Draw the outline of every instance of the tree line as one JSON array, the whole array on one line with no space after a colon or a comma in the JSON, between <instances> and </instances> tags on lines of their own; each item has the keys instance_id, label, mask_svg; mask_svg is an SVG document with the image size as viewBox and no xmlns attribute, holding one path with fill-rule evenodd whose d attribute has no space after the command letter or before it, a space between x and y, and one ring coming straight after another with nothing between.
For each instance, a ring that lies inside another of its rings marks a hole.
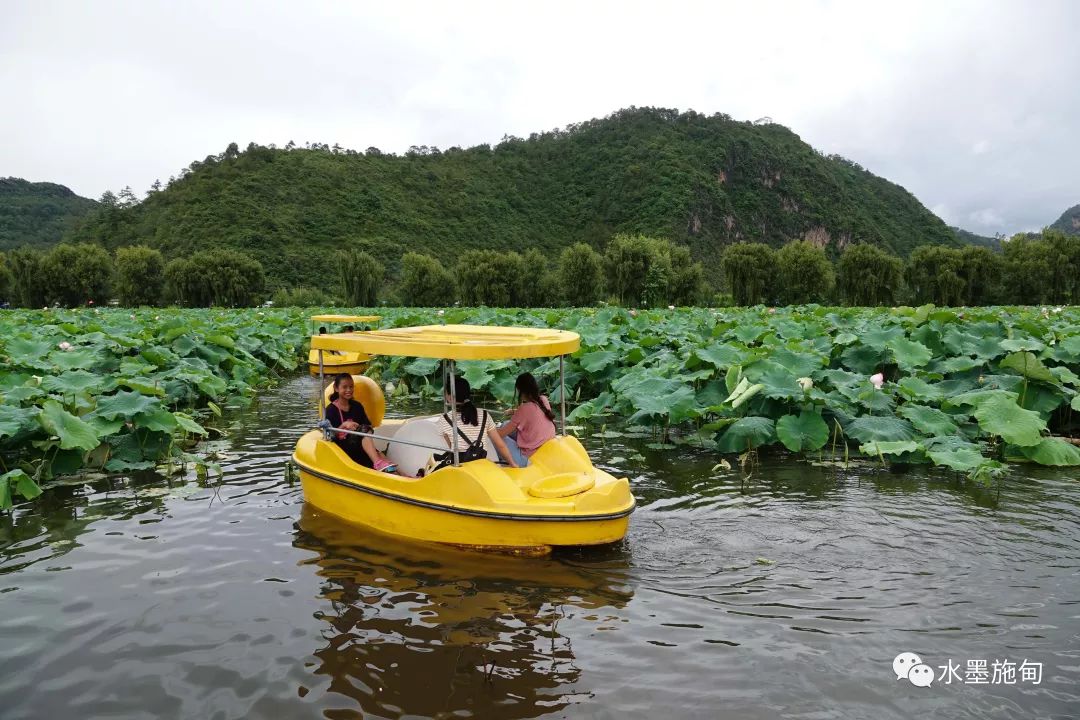
<instances>
[{"instance_id":1,"label":"tree line","mask_svg":"<svg viewBox=\"0 0 1080 720\"><path fill-rule=\"evenodd\" d=\"M932 303L941 306L1016 304L1080 304L1080 237L1047 228L1041 235L1018 234L1004 244L1001 254L984 247L919 246L906 261L873 245L860 243L845 247L834 264L822 248L802 239L775 250L761 243L736 243L727 247L722 256L722 271L734 305L841 304L851 306L883 306Z\"/></svg>"},{"instance_id":2,"label":"tree line","mask_svg":"<svg viewBox=\"0 0 1080 720\"><path fill-rule=\"evenodd\" d=\"M849 245L834 263L823 248L804 239L775 250L763 243L734 243L722 253L720 277L711 277L684 245L644 235L615 235L600 252L587 243L572 244L552 259L535 247L523 252L482 249L466 250L452 264L425 253L405 252L394 273L388 273L385 264L362 245L337 250L332 256L334 292L317 287L280 288L273 295L274 304L308 306L337 304L370 307L382 304L437 307L453 305L507 307L592 306L602 302L630 307L714 304L756 305L837 304L857 306L934 303L939 306L1009 304L1080 304L1080 237L1048 229L1040 235L1018 235L1004 244L1002 253L975 246L958 249L939 246L918 247L906 261L869 244ZM114 254L94 243L61 244L45 253L25 247L0 254L0 300L28 308L56 304L71 307L117 300L122 306L161 305L242 307L262 303L268 295L264 266L251 255L228 249L201 251L166 262L159 250L137 245L117 248Z\"/></svg>"}]
</instances>

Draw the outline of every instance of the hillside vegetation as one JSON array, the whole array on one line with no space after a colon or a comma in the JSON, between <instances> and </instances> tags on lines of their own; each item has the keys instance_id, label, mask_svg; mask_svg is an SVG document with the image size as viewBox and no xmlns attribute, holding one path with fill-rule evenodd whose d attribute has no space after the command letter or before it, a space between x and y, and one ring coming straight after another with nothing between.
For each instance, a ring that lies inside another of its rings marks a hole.
<instances>
[{"instance_id":1,"label":"hillside vegetation","mask_svg":"<svg viewBox=\"0 0 1080 720\"><path fill-rule=\"evenodd\" d=\"M58 243L64 234L72 229L77 221L91 213L97 205L95 201L78 196L65 186L44 182L36 183L14 177L0 177L0 251L22 246L44 248Z\"/></svg>"},{"instance_id":2,"label":"hillside vegetation","mask_svg":"<svg viewBox=\"0 0 1080 720\"><path fill-rule=\"evenodd\" d=\"M1067 234L1080 236L1080 203L1064 212L1059 219L1052 224L1050 228Z\"/></svg>"},{"instance_id":3,"label":"hillside vegetation","mask_svg":"<svg viewBox=\"0 0 1080 720\"><path fill-rule=\"evenodd\" d=\"M196 163L140 203L106 203L66 239L95 242L110 248L139 243L161 250L166 260L222 247L248 253L264 264L270 288L306 285L327 288L335 284L332 251L344 247L369 251L396 276L400 257L407 251L426 253L452 266L467 250L537 248L553 261L561 249L582 241L600 250L615 233L642 234L684 244L711 272L718 269L723 248L737 241L755 241L777 246L801 237L836 254L859 240L904 257L923 244L961 245L955 234L906 190L842 158L822 155L782 125L738 122L725 115L630 108L604 118L522 138L508 137L494 147L452 148L415 147L402 156L316 144L308 148L236 147Z\"/></svg>"}]
</instances>

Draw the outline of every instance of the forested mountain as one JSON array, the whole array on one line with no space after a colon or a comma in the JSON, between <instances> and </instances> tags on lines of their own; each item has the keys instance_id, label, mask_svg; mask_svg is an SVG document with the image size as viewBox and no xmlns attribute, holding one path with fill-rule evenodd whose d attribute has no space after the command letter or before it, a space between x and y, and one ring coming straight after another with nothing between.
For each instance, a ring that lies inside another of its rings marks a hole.
<instances>
[{"instance_id":1,"label":"forested mountain","mask_svg":"<svg viewBox=\"0 0 1080 720\"><path fill-rule=\"evenodd\" d=\"M370 148L361 153L317 143L309 148L236 147L194 163L177 178L136 205L106 203L67 239L96 241L110 248L137 243L159 248L168 258L223 246L251 253L265 265L271 285L325 284L320 279L334 275L331 250L345 246L366 248L393 270L404 251L427 252L450 264L468 248L541 249L550 255L579 240L600 247L616 232L642 233L683 242L710 268L716 268L723 247L740 240L763 241L775 246L802 236L834 253L854 241L868 241L903 256L922 244L961 245L953 232L906 190L842 158L820 154L784 126L734 121L729 116L633 107L604 118L522 138L508 137L494 147L452 148L415 147L401 157Z\"/></svg>"},{"instance_id":2,"label":"forested mountain","mask_svg":"<svg viewBox=\"0 0 1080 720\"><path fill-rule=\"evenodd\" d=\"M35 183L12 177L0 177L0 251L20 246L47 247L58 243L65 232L70 231L77 221L90 213L98 205L95 201L78 196L65 186L44 182Z\"/></svg>"},{"instance_id":3,"label":"forested mountain","mask_svg":"<svg viewBox=\"0 0 1080 720\"><path fill-rule=\"evenodd\" d=\"M1077 205L1065 211L1059 219L1050 226L1051 229L1058 230L1067 234L1074 235L1080 235L1080 205Z\"/></svg>"},{"instance_id":4,"label":"forested mountain","mask_svg":"<svg viewBox=\"0 0 1080 720\"><path fill-rule=\"evenodd\" d=\"M999 252L1002 248L1002 239L997 237L982 236L963 229L958 227L950 227L960 242L965 245L983 246Z\"/></svg>"}]
</instances>

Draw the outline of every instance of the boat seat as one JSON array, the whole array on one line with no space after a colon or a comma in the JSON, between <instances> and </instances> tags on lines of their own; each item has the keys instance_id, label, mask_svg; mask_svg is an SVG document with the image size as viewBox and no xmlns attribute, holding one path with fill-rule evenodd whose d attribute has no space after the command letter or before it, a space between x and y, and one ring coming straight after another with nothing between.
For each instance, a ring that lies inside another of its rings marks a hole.
<instances>
[{"instance_id":1,"label":"boat seat","mask_svg":"<svg viewBox=\"0 0 1080 720\"><path fill-rule=\"evenodd\" d=\"M439 429L440 416L434 416L413 418L405 422L393 435L394 440L404 440L447 448L446 441ZM387 457L394 462L402 473L415 477L420 470L425 468L433 455L439 452L435 450L391 442L386 453ZM485 435L484 444L488 454L488 459L497 462L498 455L490 438Z\"/></svg>"},{"instance_id":2,"label":"boat seat","mask_svg":"<svg viewBox=\"0 0 1080 720\"><path fill-rule=\"evenodd\" d=\"M385 414L386 404L384 394L377 382L364 375L352 375L354 383L354 400L362 404L373 427L378 427L382 425ZM329 398L334 389L331 383L325 388L323 393L324 407L330 403Z\"/></svg>"}]
</instances>

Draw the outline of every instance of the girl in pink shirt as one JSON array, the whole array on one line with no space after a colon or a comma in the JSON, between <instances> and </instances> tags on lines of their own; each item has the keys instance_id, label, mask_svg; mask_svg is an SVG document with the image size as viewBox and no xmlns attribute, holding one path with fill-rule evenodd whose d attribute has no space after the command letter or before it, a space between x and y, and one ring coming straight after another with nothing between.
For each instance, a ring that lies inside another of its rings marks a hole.
<instances>
[{"instance_id":1,"label":"girl in pink shirt","mask_svg":"<svg viewBox=\"0 0 1080 720\"><path fill-rule=\"evenodd\" d=\"M554 415L547 397L541 394L535 377L528 373L522 373L515 382L518 405L510 420L498 428L498 433L505 441L518 466L525 467L528 463L528 458L545 442L555 437L556 433Z\"/></svg>"}]
</instances>

